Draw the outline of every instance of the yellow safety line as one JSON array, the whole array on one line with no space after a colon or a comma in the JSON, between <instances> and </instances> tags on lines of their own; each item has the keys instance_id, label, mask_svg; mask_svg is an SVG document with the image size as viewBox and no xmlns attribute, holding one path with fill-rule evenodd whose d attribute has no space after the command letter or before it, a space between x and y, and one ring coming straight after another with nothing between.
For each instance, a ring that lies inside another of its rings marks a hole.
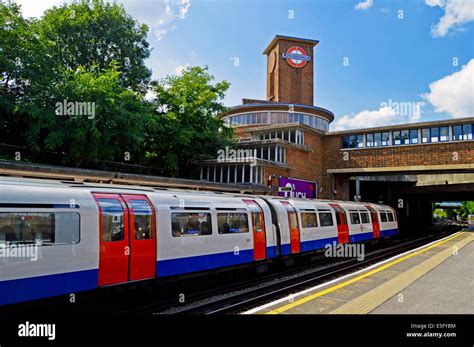
<instances>
[{"instance_id":1,"label":"yellow safety line","mask_svg":"<svg viewBox=\"0 0 474 347\"><path fill-rule=\"evenodd\" d=\"M407 271L400 274L379 286L372 289L362 295L330 312L330 314L365 314L370 312L389 299L400 292L453 255L452 247L459 250L474 240L474 234L460 241L451 247L447 248L419 264Z\"/></svg>"},{"instance_id":2,"label":"yellow safety line","mask_svg":"<svg viewBox=\"0 0 474 347\"><path fill-rule=\"evenodd\" d=\"M270 311L265 314L279 314L301 305L316 298L332 292L345 287L362 279L377 273L401 262L438 246L465 234L462 232L442 241L438 242L420 250L407 255L363 274L341 283L300 299L283 306Z\"/></svg>"}]
</instances>

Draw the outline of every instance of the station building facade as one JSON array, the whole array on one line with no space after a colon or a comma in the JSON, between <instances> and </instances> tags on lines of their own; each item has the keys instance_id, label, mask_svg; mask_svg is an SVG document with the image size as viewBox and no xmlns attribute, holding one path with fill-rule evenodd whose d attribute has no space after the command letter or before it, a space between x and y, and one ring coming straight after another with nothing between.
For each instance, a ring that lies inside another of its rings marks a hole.
<instances>
[{"instance_id":1,"label":"station building facade","mask_svg":"<svg viewBox=\"0 0 474 347\"><path fill-rule=\"evenodd\" d=\"M452 172L474 170L474 118L467 118L345 131L329 132L329 125L335 119L332 111L313 105L314 48L319 41L277 35L263 52L267 57L267 100L243 99L242 104L231 108L220 116L226 124L234 128L237 143L235 150L215 159L200 162L200 180L221 183L237 183L267 187L272 194L290 197L351 199L349 185L355 174L392 173L402 173L445 168Z\"/></svg>"}]
</instances>

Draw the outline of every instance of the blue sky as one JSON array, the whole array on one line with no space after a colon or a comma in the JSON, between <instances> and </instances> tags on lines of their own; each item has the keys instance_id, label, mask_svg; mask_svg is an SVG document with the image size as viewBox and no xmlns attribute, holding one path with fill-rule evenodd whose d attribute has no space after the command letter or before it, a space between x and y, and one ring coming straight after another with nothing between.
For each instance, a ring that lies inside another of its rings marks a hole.
<instances>
[{"instance_id":1,"label":"blue sky","mask_svg":"<svg viewBox=\"0 0 474 347\"><path fill-rule=\"evenodd\" d=\"M238 105L243 97L265 99L266 57L261 53L276 34L315 39L321 41L315 49L315 72L314 103L335 113L336 119L331 129L344 129L455 117L474 116L474 0L290 0L117 0L134 17L150 26L149 41L153 47L153 53L147 63L153 70L153 77L158 78L179 72L186 65L208 65L211 73L219 80L225 79L232 83L224 103L229 106ZM16 0L24 6L26 15L38 16L47 8L63 1ZM392 107L383 106L389 102L423 102L420 113L402 114ZM345 58L350 62L348 66L342 65ZM235 66L236 57L239 64Z\"/></svg>"}]
</instances>

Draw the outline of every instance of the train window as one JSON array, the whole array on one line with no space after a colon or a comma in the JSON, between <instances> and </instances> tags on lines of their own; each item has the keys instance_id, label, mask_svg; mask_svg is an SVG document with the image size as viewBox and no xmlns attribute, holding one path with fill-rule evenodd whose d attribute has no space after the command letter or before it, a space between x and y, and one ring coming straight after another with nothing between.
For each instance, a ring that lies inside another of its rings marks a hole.
<instances>
[{"instance_id":1,"label":"train window","mask_svg":"<svg viewBox=\"0 0 474 347\"><path fill-rule=\"evenodd\" d=\"M254 232L263 232L264 230L264 219L263 212L259 206L255 201L251 200L244 200L244 201L248 206L248 207L251 212L252 221L253 227Z\"/></svg>"},{"instance_id":2,"label":"train window","mask_svg":"<svg viewBox=\"0 0 474 347\"><path fill-rule=\"evenodd\" d=\"M388 221L391 222L395 221L394 220L393 214L391 212L387 212Z\"/></svg>"},{"instance_id":3,"label":"train window","mask_svg":"<svg viewBox=\"0 0 474 347\"><path fill-rule=\"evenodd\" d=\"M319 216L320 222L321 227L330 226L334 225L332 215L330 212L319 212Z\"/></svg>"},{"instance_id":4,"label":"train window","mask_svg":"<svg viewBox=\"0 0 474 347\"><path fill-rule=\"evenodd\" d=\"M219 234L247 233L249 231L248 216L246 213L217 213L218 226L218 230Z\"/></svg>"},{"instance_id":5,"label":"train window","mask_svg":"<svg viewBox=\"0 0 474 347\"><path fill-rule=\"evenodd\" d=\"M189 213L175 212L171 214L172 236L174 237L191 236L208 235L212 235L212 230L211 213Z\"/></svg>"},{"instance_id":6,"label":"train window","mask_svg":"<svg viewBox=\"0 0 474 347\"><path fill-rule=\"evenodd\" d=\"M255 232L262 232L263 230L263 215L259 212L251 212L252 218L253 227Z\"/></svg>"},{"instance_id":7,"label":"train window","mask_svg":"<svg viewBox=\"0 0 474 347\"><path fill-rule=\"evenodd\" d=\"M361 224L360 221L360 217L358 212L350 212L350 218L351 224Z\"/></svg>"},{"instance_id":8,"label":"train window","mask_svg":"<svg viewBox=\"0 0 474 347\"><path fill-rule=\"evenodd\" d=\"M378 220L376 212L372 211L370 212L371 218L373 223L378 223Z\"/></svg>"},{"instance_id":9,"label":"train window","mask_svg":"<svg viewBox=\"0 0 474 347\"><path fill-rule=\"evenodd\" d=\"M80 217L78 213L60 212L56 213L48 212L39 213L27 212L6 212L0 214L0 244L36 244L41 246L67 244L75 244L79 242L80 238Z\"/></svg>"},{"instance_id":10,"label":"train window","mask_svg":"<svg viewBox=\"0 0 474 347\"><path fill-rule=\"evenodd\" d=\"M129 203L133 209L134 221L134 232L136 240L144 240L151 239L153 234L152 229L153 228L152 219L153 211L148 202L144 200L130 200Z\"/></svg>"},{"instance_id":11,"label":"train window","mask_svg":"<svg viewBox=\"0 0 474 347\"><path fill-rule=\"evenodd\" d=\"M105 242L109 242L122 241L124 238L124 213L122 205L120 201L114 198L99 198L98 200L102 213L102 240Z\"/></svg>"},{"instance_id":12,"label":"train window","mask_svg":"<svg viewBox=\"0 0 474 347\"><path fill-rule=\"evenodd\" d=\"M341 225L340 211L338 210L336 210L335 213L336 217L336 221L337 225Z\"/></svg>"},{"instance_id":13,"label":"train window","mask_svg":"<svg viewBox=\"0 0 474 347\"><path fill-rule=\"evenodd\" d=\"M371 223L370 222L369 216L367 212L362 212L360 213L361 217L361 220L363 224Z\"/></svg>"},{"instance_id":14,"label":"train window","mask_svg":"<svg viewBox=\"0 0 474 347\"><path fill-rule=\"evenodd\" d=\"M313 228L318 226L317 221L317 217L316 213L312 212L302 212L301 215L302 227L305 228Z\"/></svg>"},{"instance_id":15,"label":"train window","mask_svg":"<svg viewBox=\"0 0 474 347\"><path fill-rule=\"evenodd\" d=\"M341 211L343 219L344 225L347 225L348 223L346 214L342 209Z\"/></svg>"},{"instance_id":16,"label":"train window","mask_svg":"<svg viewBox=\"0 0 474 347\"><path fill-rule=\"evenodd\" d=\"M384 212L380 212L381 222L387 222L387 214Z\"/></svg>"}]
</instances>

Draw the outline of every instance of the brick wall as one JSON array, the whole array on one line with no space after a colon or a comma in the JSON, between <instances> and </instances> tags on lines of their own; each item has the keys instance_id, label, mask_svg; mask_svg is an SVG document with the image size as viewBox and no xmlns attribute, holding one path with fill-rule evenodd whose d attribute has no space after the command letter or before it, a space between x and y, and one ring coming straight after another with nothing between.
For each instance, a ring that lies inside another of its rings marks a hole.
<instances>
[{"instance_id":1,"label":"brick wall","mask_svg":"<svg viewBox=\"0 0 474 347\"><path fill-rule=\"evenodd\" d=\"M427 144L406 145L383 147L341 150L341 135L326 135L323 140L323 172L322 185L327 188L319 197L326 198L332 198L332 186L331 175L326 173L328 169L363 168L386 167L412 166L425 165L439 165L474 164L474 141L467 141ZM335 179L335 187L338 193L336 198L343 199L348 199L348 180L350 176L342 176L338 175ZM349 160L343 160L345 152Z\"/></svg>"},{"instance_id":2,"label":"brick wall","mask_svg":"<svg viewBox=\"0 0 474 347\"><path fill-rule=\"evenodd\" d=\"M468 141L428 144L407 145L397 146L355 149L341 150L341 135L322 135L312 131L304 130L305 145L310 151L300 149L290 145L286 145L286 158L289 169L268 166L264 167L265 184L269 175L272 176L273 193L277 194L278 176L288 177L318 182L320 191L318 193L318 198L332 198L334 187L337 192L336 198L346 200L350 198L348 194L349 190L349 179L351 175L345 175L339 174L334 177L326 172L330 169L388 167L429 165L474 164L474 141ZM236 128L236 137L251 137L251 133L246 130L249 126ZM348 160L344 160L344 153L347 153Z\"/></svg>"},{"instance_id":3,"label":"brick wall","mask_svg":"<svg viewBox=\"0 0 474 347\"><path fill-rule=\"evenodd\" d=\"M300 104L313 105L313 44L304 43L281 39L275 46L273 50L269 52L269 56L273 54L276 61L276 65L272 78L269 72L267 75L267 99L272 95L271 90L273 90L274 101ZM302 47L311 58L303 68L297 68L290 66L286 60L282 58L282 54L294 45Z\"/></svg>"},{"instance_id":4,"label":"brick wall","mask_svg":"<svg viewBox=\"0 0 474 347\"><path fill-rule=\"evenodd\" d=\"M437 165L460 164L474 163L474 141L449 142L445 143L426 144L406 145L357 149L341 150L341 136L336 135L332 136L325 136L324 143L324 156L327 169L374 167L412 166L419 165ZM344 152L348 153L348 161L343 160ZM457 160L454 159L457 152Z\"/></svg>"},{"instance_id":5,"label":"brick wall","mask_svg":"<svg viewBox=\"0 0 474 347\"><path fill-rule=\"evenodd\" d=\"M273 176L272 183L273 188L272 192L276 194L278 185L278 176L294 178L318 182L320 186L323 178L323 165L322 148L323 142L322 135L320 135L311 131L304 131L305 145L310 151L298 148L291 145L286 145L286 155L287 163L290 167L289 169L279 168L271 166L267 166L264 168L265 176L265 182L270 174Z\"/></svg>"}]
</instances>

